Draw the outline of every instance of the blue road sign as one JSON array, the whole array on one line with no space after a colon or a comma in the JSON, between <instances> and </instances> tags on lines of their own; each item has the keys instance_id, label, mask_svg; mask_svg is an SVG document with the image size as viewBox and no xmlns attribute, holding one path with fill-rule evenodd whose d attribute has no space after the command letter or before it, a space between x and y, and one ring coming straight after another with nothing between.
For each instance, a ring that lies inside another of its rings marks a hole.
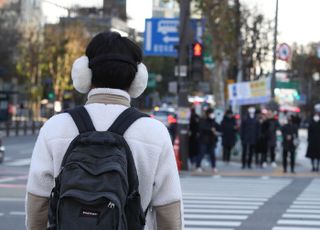
<instances>
[{"instance_id":1,"label":"blue road sign","mask_svg":"<svg viewBox=\"0 0 320 230\"><path fill-rule=\"evenodd\" d=\"M146 19L145 25L144 42L144 55L149 56L168 56L177 57L177 51L175 47L179 41L179 18L152 18L150 19ZM204 30L203 21L198 19L191 19L191 25L192 29L195 35L195 39L201 42L202 35Z\"/></svg>"}]
</instances>

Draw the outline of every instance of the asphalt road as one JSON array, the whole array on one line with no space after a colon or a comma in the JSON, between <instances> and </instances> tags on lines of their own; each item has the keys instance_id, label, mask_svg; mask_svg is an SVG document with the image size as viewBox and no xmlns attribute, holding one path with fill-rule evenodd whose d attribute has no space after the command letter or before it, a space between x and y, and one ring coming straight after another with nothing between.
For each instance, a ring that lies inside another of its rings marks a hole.
<instances>
[{"instance_id":1,"label":"asphalt road","mask_svg":"<svg viewBox=\"0 0 320 230\"><path fill-rule=\"evenodd\" d=\"M245 230L311 230L320 229L320 200L319 196L320 186L320 174L301 174L301 176L277 173L281 168L261 170L241 171L240 166L236 161L226 167L219 161L220 170L217 175L203 174L199 175L191 173L182 174L181 181L184 198L186 230L230 230L234 229ZM6 147L6 157L4 162L0 167L0 230L16 230L25 229L24 224L25 215L24 208L25 187L31 154L36 139L33 135L25 137L11 137L3 140ZM262 174L269 172L268 176ZM309 170L307 167L302 170Z\"/></svg>"},{"instance_id":2,"label":"asphalt road","mask_svg":"<svg viewBox=\"0 0 320 230\"><path fill-rule=\"evenodd\" d=\"M4 138L3 142L6 148L4 163L0 165L0 230L16 230L25 229L24 224L25 215L24 208L25 187L29 168L32 151L36 138L35 136L28 136L22 137L14 137Z\"/></svg>"}]
</instances>

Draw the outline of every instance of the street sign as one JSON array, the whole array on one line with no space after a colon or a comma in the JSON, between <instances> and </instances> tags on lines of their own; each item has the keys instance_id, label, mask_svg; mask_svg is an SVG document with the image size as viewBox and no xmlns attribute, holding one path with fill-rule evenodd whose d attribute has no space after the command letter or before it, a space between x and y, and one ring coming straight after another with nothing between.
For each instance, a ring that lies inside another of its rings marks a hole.
<instances>
[{"instance_id":1,"label":"street sign","mask_svg":"<svg viewBox=\"0 0 320 230\"><path fill-rule=\"evenodd\" d=\"M279 45L278 52L278 57L280 60L287 61L289 60L291 53L291 49L289 45L285 43L283 43Z\"/></svg>"},{"instance_id":2,"label":"street sign","mask_svg":"<svg viewBox=\"0 0 320 230\"><path fill-rule=\"evenodd\" d=\"M175 72L175 76L178 77L185 77L187 76L187 72L188 68L186 65L182 65L180 66L175 66L174 70Z\"/></svg>"},{"instance_id":3,"label":"street sign","mask_svg":"<svg viewBox=\"0 0 320 230\"><path fill-rule=\"evenodd\" d=\"M177 51L175 47L179 42L179 18L153 18L149 19L146 19L145 25L144 42L144 56L166 56L177 57ZM199 19L191 19L190 22L191 28L195 36L195 40L201 41L204 29L204 25L203 20Z\"/></svg>"},{"instance_id":4,"label":"street sign","mask_svg":"<svg viewBox=\"0 0 320 230\"><path fill-rule=\"evenodd\" d=\"M231 102L238 105L244 105L257 104L266 103L270 101L270 80L268 77L267 79L263 79L255 81L241 82L240 83L228 84L228 93L229 97L228 97Z\"/></svg>"}]
</instances>

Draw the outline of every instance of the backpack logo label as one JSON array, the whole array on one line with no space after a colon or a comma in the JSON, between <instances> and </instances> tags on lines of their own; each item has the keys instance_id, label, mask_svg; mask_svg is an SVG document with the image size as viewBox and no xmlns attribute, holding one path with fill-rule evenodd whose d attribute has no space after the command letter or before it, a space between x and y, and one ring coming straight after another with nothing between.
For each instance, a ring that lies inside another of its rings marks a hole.
<instances>
[{"instance_id":1,"label":"backpack logo label","mask_svg":"<svg viewBox=\"0 0 320 230\"><path fill-rule=\"evenodd\" d=\"M90 217L95 218L99 217L100 213L99 211L90 210L86 209L82 209L80 212L80 216L83 217Z\"/></svg>"}]
</instances>

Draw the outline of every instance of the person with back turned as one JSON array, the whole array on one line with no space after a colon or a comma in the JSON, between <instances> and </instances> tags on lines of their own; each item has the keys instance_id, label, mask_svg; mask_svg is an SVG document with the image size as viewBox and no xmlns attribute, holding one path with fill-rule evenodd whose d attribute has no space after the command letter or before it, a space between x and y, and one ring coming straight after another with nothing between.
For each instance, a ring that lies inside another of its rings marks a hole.
<instances>
[{"instance_id":1,"label":"person with back turned","mask_svg":"<svg viewBox=\"0 0 320 230\"><path fill-rule=\"evenodd\" d=\"M146 88L148 79L148 72L142 61L142 51L135 43L115 32L104 32L96 35L87 46L85 55L75 61L72 68L72 78L75 89L82 93L88 93L87 100L85 105L54 116L47 121L41 129L33 151L27 186L26 215L26 224L28 230L42 230L46 229L73 230L143 229L148 230L156 229L177 230L183 229L182 197L180 183L172 145L167 128L160 122L145 115L130 106L131 97L136 98L140 96Z\"/></svg>"}]
</instances>

